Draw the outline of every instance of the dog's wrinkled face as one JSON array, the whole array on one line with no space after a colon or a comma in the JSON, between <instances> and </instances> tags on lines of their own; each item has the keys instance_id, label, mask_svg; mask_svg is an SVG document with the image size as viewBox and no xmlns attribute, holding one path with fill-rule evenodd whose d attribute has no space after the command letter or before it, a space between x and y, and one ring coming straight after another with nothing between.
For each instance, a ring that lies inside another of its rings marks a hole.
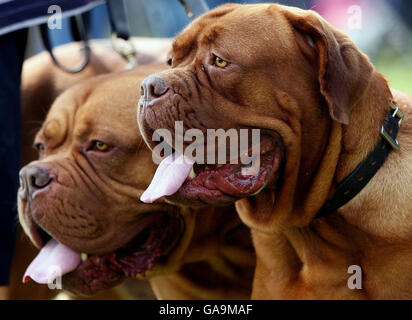
<instances>
[{"instance_id":1,"label":"dog's wrinkled face","mask_svg":"<svg viewBox=\"0 0 412 320\"><path fill-rule=\"evenodd\" d=\"M308 192L329 138L333 121L339 125L349 123L349 108L362 94L372 69L367 59L345 35L332 27L314 12L272 4L246 5L229 5L220 6L194 21L176 39L169 59L172 69L148 77L143 82L138 118L142 134L146 142L152 149L158 145L151 140L154 130L162 128L174 133L175 121L182 121L185 132L195 127L205 133L207 129L235 130L257 128L261 130L260 150L261 154L259 172L251 177L239 173L239 166L194 166L195 177L189 176L180 188L169 200L186 203L224 203L269 191L271 196L263 196L270 213L275 205L287 216L293 206L302 205L304 197ZM174 144L175 150L183 154L188 144L181 146Z\"/></svg>"},{"instance_id":2,"label":"dog's wrinkled face","mask_svg":"<svg viewBox=\"0 0 412 320\"><path fill-rule=\"evenodd\" d=\"M153 131L160 128L169 130L174 133L176 121L183 121L184 130L199 129L205 133L207 129L235 130L257 128L261 129L261 160L259 174L252 176L243 176L240 172L241 165L208 166L194 165L196 177L185 182L180 191L168 199L172 201L194 204L210 203L217 204L230 202L256 193L275 181L279 175L283 153L283 143L280 135L272 128L273 122L267 119L276 119L279 123L288 119L284 116L290 111L272 107L277 104L276 92L284 88L285 84L279 77L279 71L290 57L285 53L273 54L275 46L290 46L276 29L276 22L273 18L268 6L235 6L230 5L221 7L206 14L194 22L178 36L173 46L169 59L172 69L152 76L145 80L139 113L139 121L143 135L148 144L153 148L152 135ZM151 93L150 87L155 88ZM271 93L266 92L271 89Z\"/></svg>"},{"instance_id":3,"label":"dog's wrinkled face","mask_svg":"<svg viewBox=\"0 0 412 320\"><path fill-rule=\"evenodd\" d=\"M168 200L188 203L224 203L255 194L268 185L273 186L275 181L279 178L284 158L285 146L290 146L300 133L294 131L306 111L297 108L296 100L312 103L320 97L303 97L301 87L317 86L316 75L309 61L301 59L302 53L297 47L293 29L284 16L271 5L226 5L212 11L197 19L178 36L171 52L169 62L173 69L146 78L139 110L139 121L143 136L148 144L153 148L152 134L155 129L164 128L174 132L175 121L183 121L185 131L194 127L206 133L206 129L243 129L259 128L261 132L261 168L256 176L245 176L231 173L239 170L235 165L228 165L206 169L195 165L195 172L197 176L193 179L188 179L176 194ZM311 113L312 123L320 118L324 110L319 109ZM315 136L317 132L315 125L309 136ZM291 77L294 85L290 86Z\"/></svg>"},{"instance_id":4,"label":"dog's wrinkled face","mask_svg":"<svg viewBox=\"0 0 412 320\"><path fill-rule=\"evenodd\" d=\"M139 97L137 89L142 78L135 75L125 75L106 81L106 77L100 77L68 90L56 100L35 140L35 145L40 155L39 160L31 163L21 170L21 186L19 190L19 217L24 229L37 247L42 248L49 239L53 238L78 253L86 253L90 256L68 277L75 290L86 293L112 286L125 276L143 275L157 263L166 265L168 255L183 250L178 244L186 235L184 231L191 219L173 206L162 203L149 205L139 202L139 197L150 181L155 170L150 153L140 136L135 119L135 104Z\"/></svg>"}]
</instances>

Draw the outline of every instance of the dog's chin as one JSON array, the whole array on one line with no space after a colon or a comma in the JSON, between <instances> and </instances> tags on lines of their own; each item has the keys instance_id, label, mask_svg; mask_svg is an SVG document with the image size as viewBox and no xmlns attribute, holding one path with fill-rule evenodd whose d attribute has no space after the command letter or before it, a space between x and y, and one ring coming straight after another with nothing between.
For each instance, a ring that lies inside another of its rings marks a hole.
<instances>
[{"instance_id":1,"label":"dog's chin","mask_svg":"<svg viewBox=\"0 0 412 320\"><path fill-rule=\"evenodd\" d=\"M260 147L260 162L257 167L256 173L252 174L244 174L242 170L246 168L241 164L209 165L194 165L194 177L188 177L180 188L175 194L166 197L168 202L174 204L184 205L192 207L199 207L211 205L216 206L224 206L243 198L257 195L265 188L275 186L281 173L284 156L282 143L276 138L267 135L262 137Z\"/></svg>"},{"instance_id":2,"label":"dog's chin","mask_svg":"<svg viewBox=\"0 0 412 320\"><path fill-rule=\"evenodd\" d=\"M170 210L149 212L144 214L139 221L138 227L133 238L111 252L107 252L107 249L102 249L103 254L87 254L87 249L79 249L79 245L72 249L82 255L82 260L75 270L62 276L63 288L76 294L85 295L92 295L99 291L111 288L121 283L125 277L136 278L148 278L157 273L155 269L164 270L169 263L169 257L173 255L175 251L181 250L181 243L186 231L186 224L185 217L175 208L170 208ZM19 199L19 212L20 220L24 229L37 248L42 249L50 240L54 239L70 248L70 242L78 243L77 239L69 239L55 231L51 232L35 221L29 212L30 208L35 208L34 202L30 204Z\"/></svg>"}]
</instances>

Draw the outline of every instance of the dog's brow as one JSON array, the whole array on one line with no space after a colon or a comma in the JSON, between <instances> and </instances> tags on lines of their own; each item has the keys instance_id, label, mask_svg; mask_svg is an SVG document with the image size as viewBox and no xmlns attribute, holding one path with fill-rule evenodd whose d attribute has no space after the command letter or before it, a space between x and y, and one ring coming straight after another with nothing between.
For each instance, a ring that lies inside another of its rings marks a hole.
<instances>
[{"instance_id":1,"label":"dog's brow","mask_svg":"<svg viewBox=\"0 0 412 320\"><path fill-rule=\"evenodd\" d=\"M175 62L179 63L184 60L185 60L186 57L191 54L191 53L197 44L196 44L195 40L191 42L190 45L185 45L175 44L172 49L169 57L172 57L174 62L173 61L173 65Z\"/></svg>"},{"instance_id":2,"label":"dog's brow","mask_svg":"<svg viewBox=\"0 0 412 320\"><path fill-rule=\"evenodd\" d=\"M66 122L62 118L58 117L56 118L55 117L46 120L42 128L36 136L35 141L40 140L46 142L49 146L49 148L56 148L62 144L65 140L67 136L67 130L68 130Z\"/></svg>"},{"instance_id":3,"label":"dog's brow","mask_svg":"<svg viewBox=\"0 0 412 320\"><path fill-rule=\"evenodd\" d=\"M75 126L74 131L74 136L79 139L82 140L86 139L90 134L92 130L92 124L89 120L85 120L80 126Z\"/></svg>"},{"instance_id":4,"label":"dog's brow","mask_svg":"<svg viewBox=\"0 0 412 320\"><path fill-rule=\"evenodd\" d=\"M193 50L197 47L201 46L205 46L209 45L215 41L219 34L221 28L215 26L210 28L203 33L199 32L194 35L193 34L189 35L183 34L175 40L172 46L172 55L176 61L183 59Z\"/></svg>"},{"instance_id":5,"label":"dog's brow","mask_svg":"<svg viewBox=\"0 0 412 320\"><path fill-rule=\"evenodd\" d=\"M203 44L208 44L215 41L222 29L216 26L215 26L211 28L206 32L205 33L200 40L200 43Z\"/></svg>"},{"instance_id":6,"label":"dog's brow","mask_svg":"<svg viewBox=\"0 0 412 320\"><path fill-rule=\"evenodd\" d=\"M176 39L173 44L172 49L173 56L177 59L181 59L188 55L192 49L195 43L196 39L196 37L194 37L190 39L188 39L188 37L184 35L182 35L182 36ZM183 39L180 38L183 37Z\"/></svg>"}]
</instances>

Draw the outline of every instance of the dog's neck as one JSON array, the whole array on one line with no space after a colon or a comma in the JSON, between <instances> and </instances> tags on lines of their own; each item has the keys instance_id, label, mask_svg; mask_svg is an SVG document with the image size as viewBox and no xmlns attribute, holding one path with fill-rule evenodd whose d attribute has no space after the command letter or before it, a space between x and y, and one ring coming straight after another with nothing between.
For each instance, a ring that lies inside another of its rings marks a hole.
<instances>
[{"instance_id":1,"label":"dog's neck","mask_svg":"<svg viewBox=\"0 0 412 320\"><path fill-rule=\"evenodd\" d=\"M332 120L328 113L324 113L324 119L314 121L310 119L301 131L309 132L316 128L316 140L313 140L313 134L302 135L301 140L302 148L300 166L294 192L294 198L290 216L281 213L287 211L284 206L274 203L274 209L271 216L278 216L278 225L301 226L307 225L314 219L324 203L334 195L336 185L349 175L367 156L375 147L380 139L381 127L390 108L390 103L392 96L386 81L376 70L372 75L368 85L362 94L352 107L348 126Z\"/></svg>"},{"instance_id":2,"label":"dog's neck","mask_svg":"<svg viewBox=\"0 0 412 320\"><path fill-rule=\"evenodd\" d=\"M405 168L411 161L408 156L412 150L412 142L405 133L412 129L407 119L402 126L398 137L401 147L401 152L394 152L387 160L385 165L359 194L336 213L330 215L325 218L312 220L308 225L299 227L282 227L275 235L252 230L252 234L258 258L258 266L255 278L255 288L262 288L254 293L254 298L264 297L281 298L389 298L412 297L412 292L407 285L412 280L412 276L409 271L412 266L412 251L410 244L412 210L408 210L409 197L407 191L402 193L396 185L403 185L412 178ZM389 102L392 97L389 87L383 77L376 73L371 84L353 108L348 126L342 125L341 138L341 149L335 168L335 182L343 179L355 168L374 147L380 138L380 129L389 108ZM348 285L350 266L360 267L362 275L362 289L350 289ZM396 200L396 206L391 203ZM397 181L392 180L397 176Z\"/></svg>"},{"instance_id":3,"label":"dog's neck","mask_svg":"<svg viewBox=\"0 0 412 320\"><path fill-rule=\"evenodd\" d=\"M332 215L327 218L316 220L307 227L295 228L290 228L276 234L271 235L253 230L252 234L257 256L257 265L254 282L253 298L290 299L386 299L411 298L412 292L409 285L412 280L412 276L409 270L412 266L412 251L408 243L391 243L357 228L339 215Z\"/></svg>"}]
</instances>

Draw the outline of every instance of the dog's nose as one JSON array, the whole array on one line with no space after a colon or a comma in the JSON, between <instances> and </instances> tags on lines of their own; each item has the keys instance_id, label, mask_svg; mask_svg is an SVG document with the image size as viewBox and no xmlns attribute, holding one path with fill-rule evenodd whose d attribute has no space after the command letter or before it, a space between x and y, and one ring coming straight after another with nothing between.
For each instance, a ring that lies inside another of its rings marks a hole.
<instances>
[{"instance_id":1,"label":"dog's nose","mask_svg":"<svg viewBox=\"0 0 412 320\"><path fill-rule=\"evenodd\" d=\"M160 76L153 75L144 79L141 85L141 94L144 98L145 100L149 101L153 100L162 96L168 91L169 87L167 86L165 82Z\"/></svg>"},{"instance_id":2,"label":"dog's nose","mask_svg":"<svg viewBox=\"0 0 412 320\"><path fill-rule=\"evenodd\" d=\"M52 178L47 170L43 167L39 165L29 165L22 168L19 174L20 176L20 186L19 195L23 200L32 199L35 191L45 188L51 182Z\"/></svg>"}]
</instances>

